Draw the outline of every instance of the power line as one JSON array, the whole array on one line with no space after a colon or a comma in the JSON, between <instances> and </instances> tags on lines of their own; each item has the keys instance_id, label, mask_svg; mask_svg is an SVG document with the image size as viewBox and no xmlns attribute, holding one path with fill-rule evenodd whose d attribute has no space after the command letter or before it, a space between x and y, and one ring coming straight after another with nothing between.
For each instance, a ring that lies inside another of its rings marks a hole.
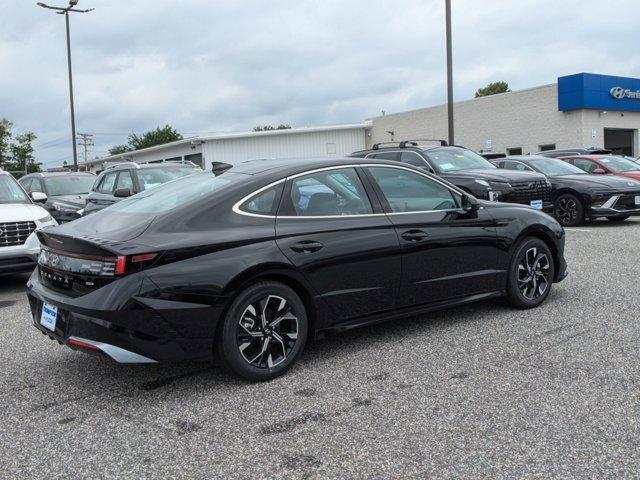
<instances>
[{"instance_id":1,"label":"power line","mask_svg":"<svg viewBox=\"0 0 640 480\"><path fill-rule=\"evenodd\" d=\"M79 133L78 132L77 137L79 141L78 144L82 146L84 151L84 161L86 164L88 155L88 151L90 147L94 146L93 139L93 134Z\"/></svg>"}]
</instances>

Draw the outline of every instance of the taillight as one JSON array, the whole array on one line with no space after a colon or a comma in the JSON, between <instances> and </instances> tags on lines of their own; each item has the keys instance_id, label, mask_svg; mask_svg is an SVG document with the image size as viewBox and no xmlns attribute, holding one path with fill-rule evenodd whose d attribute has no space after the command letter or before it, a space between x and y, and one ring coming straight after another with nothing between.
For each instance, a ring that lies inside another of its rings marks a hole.
<instances>
[{"instance_id":1,"label":"taillight","mask_svg":"<svg viewBox=\"0 0 640 480\"><path fill-rule=\"evenodd\" d=\"M82 275L110 277L121 276L127 273L144 269L151 262L157 257L157 253L151 253L129 256L117 256L111 257L84 255L57 251L46 247L42 247L38 260L39 265L50 268L54 270Z\"/></svg>"}]
</instances>

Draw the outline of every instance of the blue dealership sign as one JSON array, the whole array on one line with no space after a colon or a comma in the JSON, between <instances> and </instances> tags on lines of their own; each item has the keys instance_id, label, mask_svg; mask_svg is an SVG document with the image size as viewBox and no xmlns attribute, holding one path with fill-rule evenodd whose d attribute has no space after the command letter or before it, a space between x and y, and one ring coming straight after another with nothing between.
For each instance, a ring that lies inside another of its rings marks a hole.
<instances>
[{"instance_id":1,"label":"blue dealership sign","mask_svg":"<svg viewBox=\"0 0 640 480\"><path fill-rule=\"evenodd\" d=\"M587 73L581 73L558 78L558 107L560 111L567 111L581 109L591 109L616 111L633 111L640 112L640 79L634 78L602 75Z\"/></svg>"}]
</instances>

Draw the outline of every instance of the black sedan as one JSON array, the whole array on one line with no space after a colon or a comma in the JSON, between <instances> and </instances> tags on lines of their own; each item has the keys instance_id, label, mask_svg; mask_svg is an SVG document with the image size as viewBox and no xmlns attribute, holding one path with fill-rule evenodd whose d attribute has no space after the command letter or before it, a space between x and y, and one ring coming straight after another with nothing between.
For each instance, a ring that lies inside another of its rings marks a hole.
<instances>
[{"instance_id":1,"label":"black sedan","mask_svg":"<svg viewBox=\"0 0 640 480\"><path fill-rule=\"evenodd\" d=\"M96 179L94 174L83 172L40 172L27 175L21 178L19 182L28 193L41 192L47 195L47 200L43 205L58 223L64 223L81 217L79 211L84 208L86 199Z\"/></svg>"},{"instance_id":2,"label":"black sedan","mask_svg":"<svg viewBox=\"0 0 640 480\"><path fill-rule=\"evenodd\" d=\"M505 297L515 308L535 308L547 298L553 283L565 278L564 230L553 218L527 206L480 201L435 176L397 162L354 159L259 160L246 162L225 170L216 164L216 173L195 174L143 192L75 222L38 233L43 246L37 268L27 283L33 325L49 337L74 348L107 356L123 363L220 359L223 366L245 378L256 381L274 378L289 368L300 355L307 339L318 333L343 330L493 297Z\"/></svg>"},{"instance_id":3,"label":"black sedan","mask_svg":"<svg viewBox=\"0 0 640 480\"><path fill-rule=\"evenodd\" d=\"M632 216L640 215L640 182L631 179L613 176L601 175L590 175L579 168L561 160L534 155L526 156L512 156L494 161L494 164L500 168L522 171L532 171L545 174L552 184L552 198L554 205L554 215L563 226L575 226L583 223L586 219L605 218L613 222L623 221Z\"/></svg>"}]
</instances>

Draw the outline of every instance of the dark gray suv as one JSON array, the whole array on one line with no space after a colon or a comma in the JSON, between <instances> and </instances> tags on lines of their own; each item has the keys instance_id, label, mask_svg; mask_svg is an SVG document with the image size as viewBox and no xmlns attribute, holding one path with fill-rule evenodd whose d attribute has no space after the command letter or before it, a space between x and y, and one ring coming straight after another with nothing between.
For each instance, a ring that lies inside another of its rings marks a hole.
<instances>
[{"instance_id":1,"label":"dark gray suv","mask_svg":"<svg viewBox=\"0 0 640 480\"><path fill-rule=\"evenodd\" d=\"M122 199L172 180L202 171L198 166L190 162L184 163L177 163L168 162L149 164L138 164L131 162L127 162L107 167L96 180L91 191L87 197L84 211L85 215L102 209L117 202Z\"/></svg>"}]
</instances>

